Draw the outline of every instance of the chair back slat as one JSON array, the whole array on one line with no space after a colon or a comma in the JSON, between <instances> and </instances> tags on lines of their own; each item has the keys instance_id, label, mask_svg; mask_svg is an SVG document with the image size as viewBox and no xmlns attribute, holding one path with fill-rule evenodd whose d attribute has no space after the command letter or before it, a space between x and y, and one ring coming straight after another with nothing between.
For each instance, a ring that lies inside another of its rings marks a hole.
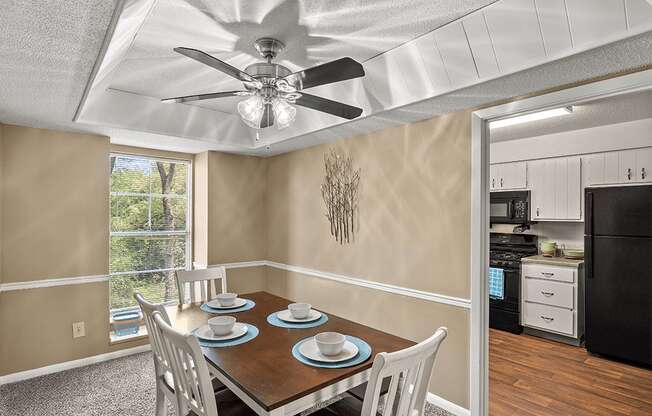
<instances>
[{"instance_id":1,"label":"chair back slat","mask_svg":"<svg viewBox=\"0 0 652 416\"><path fill-rule=\"evenodd\" d=\"M389 353L379 353L375 357L364 398L361 416L375 416L379 410L381 383L387 378L391 379L383 412L383 416L405 416L422 415L423 413L428 386L437 353L442 341L447 337L447 328L441 327L429 338L418 344L400 351Z\"/></svg>"},{"instance_id":2,"label":"chair back slat","mask_svg":"<svg viewBox=\"0 0 652 416\"><path fill-rule=\"evenodd\" d=\"M169 364L166 358L161 339L157 331L153 330L154 326L153 315L156 311L161 315L162 319L169 323L171 322L163 304L154 304L147 301L140 293L136 293L134 296L143 314L143 316L147 330L154 359L157 375L161 376L164 372L169 371Z\"/></svg>"},{"instance_id":3,"label":"chair back slat","mask_svg":"<svg viewBox=\"0 0 652 416\"><path fill-rule=\"evenodd\" d=\"M207 364L197 340L193 335L180 333L173 329L158 312L154 316L155 329L160 335L162 343L166 350L171 362L171 372L175 389L175 394L179 408L191 410L198 416L218 416L217 408Z\"/></svg>"},{"instance_id":4,"label":"chair back slat","mask_svg":"<svg viewBox=\"0 0 652 416\"><path fill-rule=\"evenodd\" d=\"M187 271L177 271L176 275L177 279L177 284L179 295L179 303L182 305L188 302L184 292L188 286L191 303L200 302L205 302L213 298L217 293L215 281L220 279L222 293L227 292L226 277L226 271L224 266L203 269L198 269Z\"/></svg>"}]
</instances>

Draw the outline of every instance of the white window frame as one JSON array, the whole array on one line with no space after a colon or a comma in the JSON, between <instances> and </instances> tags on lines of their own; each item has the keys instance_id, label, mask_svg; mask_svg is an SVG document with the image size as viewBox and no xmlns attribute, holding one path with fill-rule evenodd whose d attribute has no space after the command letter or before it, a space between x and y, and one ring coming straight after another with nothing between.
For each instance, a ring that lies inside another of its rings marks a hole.
<instances>
[{"instance_id":1,"label":"white window frame","mask_svg":"<svg viewBox=\"0 0 652 416\"><path fill-rule=\"evenodd\" d=\"M193 199L193 169L192 160L156 157L132 153L111 152L109 156L109 164L112 157L137 158L156 162L175 163L186 165L187 176L186 189L186 208L187 206L185 231L111 231L111 216L110 205L112 196L147 196L151 199L154 196L163 196L163 194L150 193L146 194L130 192L115 192L109 191L109 259L110 257L111 238L117 236L127 237L150 236L171 236L186 235L186 252L185 267L166 268L137 271L126 271L109 273L109 283L113 276L133 274L161 272L183 270L189 270L192 268L193 244L193 207L192 203ZM109 312L116 312L135 309L138 309L138 306L111 309L109 300ZM178 300L171 300L165 304L176 304ZM109 175L110 182L112 172ZM109 298L111 295L109 288Z\"/></svg>"}]
</instances>

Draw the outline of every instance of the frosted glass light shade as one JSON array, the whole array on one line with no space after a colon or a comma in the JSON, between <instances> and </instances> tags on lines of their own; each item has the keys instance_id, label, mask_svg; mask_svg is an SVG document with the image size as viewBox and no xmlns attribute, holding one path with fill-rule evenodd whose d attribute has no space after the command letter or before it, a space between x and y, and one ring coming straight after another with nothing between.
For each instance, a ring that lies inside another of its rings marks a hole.
<instances>
[{"instance_id":1,"label":"frosted glass light shade","mask_svg":"<svg viewBox=\"0 0 652 416\"><path fill-rule=\"evenodd\" d=\"M288 127L294 121L296 114L296 108L295 108L282 99L276 98L272 102L272 107L274 114L274 120L276 125L279 130Z\"/></svg>"},{"instance_id":2,"label":"frosted glass light shade","mask_svg":"<svg viewBox=\"0 0 652 416\"><path fill-rule=\"evenodd\" d=\"M257 95L255 95L247 99L239 102L237 106L238 111L244 123L253 128L260 129L261 121L264 111L264 101L262 97Z\"/></svg>"}]
</instances>

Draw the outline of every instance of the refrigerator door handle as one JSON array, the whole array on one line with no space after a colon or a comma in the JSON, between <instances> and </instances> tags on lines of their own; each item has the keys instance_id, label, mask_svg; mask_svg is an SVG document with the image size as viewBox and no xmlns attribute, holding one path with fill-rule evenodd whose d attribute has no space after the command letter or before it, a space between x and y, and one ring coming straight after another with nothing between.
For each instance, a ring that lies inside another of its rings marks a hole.
<instances>
[{"instance_id":1,"label":"refrigerator door handle","mask_svg":"<svg viewBox=\"0 0 652 416\"><path fill-rule=\"evenodd\" d=\"M594 279L593 272L593 255L592 251L593 241L593 235L588 235L585 239L585 256L586 278L590 279Z\"/></svg>"},{"instance_id":2,"label":"refrigerator door handle","mask_svg":"<svg viewBox=\"0 0 652 416\"><path fill-rule=\"evenodd\" d=\"M592 192L586 192L586 221L585 234L589 235L593 235L593 198L594 196Z\"/></svg>"}]
</instances>

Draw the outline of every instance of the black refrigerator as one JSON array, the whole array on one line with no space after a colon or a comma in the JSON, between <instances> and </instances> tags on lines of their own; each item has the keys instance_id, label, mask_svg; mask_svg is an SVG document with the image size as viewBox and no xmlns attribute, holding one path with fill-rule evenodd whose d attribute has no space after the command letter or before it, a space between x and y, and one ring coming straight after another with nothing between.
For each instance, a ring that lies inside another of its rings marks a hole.
<instances>
[{"instance_id":1,"label":"black refrigerator","mask_svg":"<svg viewBox=\"0 0 652 416\"><path fill-rule=\"evenodd\" d=\"M585 330L586 348L590 352L647 365L652 364L652 185L596 188L585 188Z\"/></svg>"}]
</instances>

